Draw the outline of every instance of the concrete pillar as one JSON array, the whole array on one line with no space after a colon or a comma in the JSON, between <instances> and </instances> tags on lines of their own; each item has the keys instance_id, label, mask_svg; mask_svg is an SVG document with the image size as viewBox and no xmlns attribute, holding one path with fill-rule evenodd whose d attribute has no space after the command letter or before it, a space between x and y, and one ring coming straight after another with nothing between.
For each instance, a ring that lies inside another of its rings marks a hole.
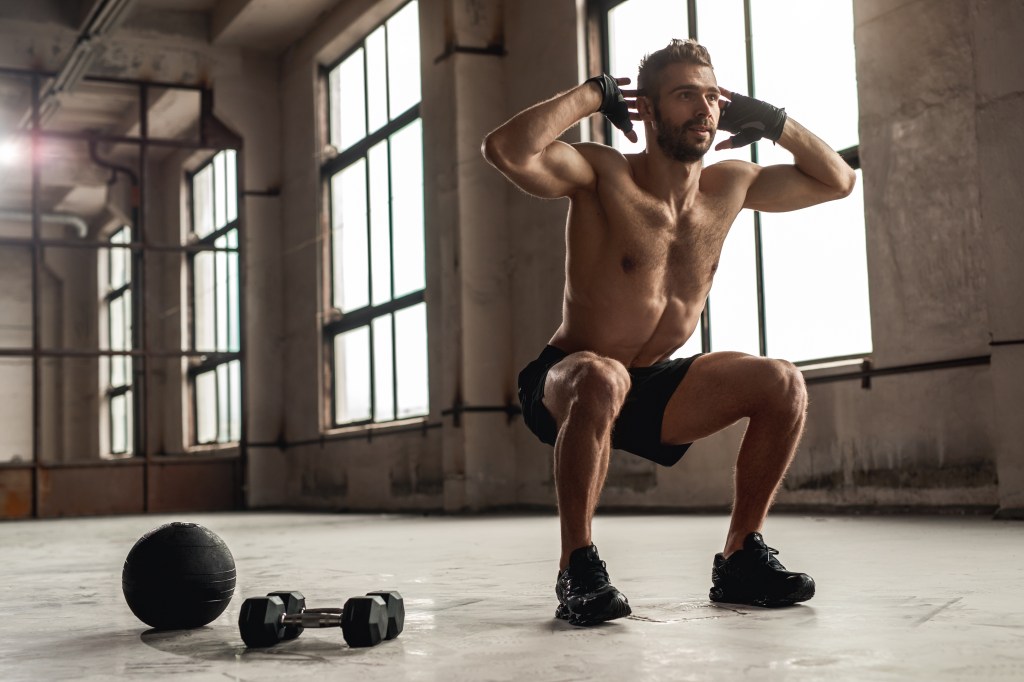
<instances>
[{"instance_id":1,"label":"concrete pillar","mask_svg":"<svg viewBox=\"0 0 1024 682\"><path fill-rule=\"evenodd\" d=\"M435 173L426 180L440 195L428 198L428 214L438 220L442 245L442 405L447 412L444 430L445 473L444 504L446 510L473 510L510 504L515 501L515 450L508 415L499 411L473 411L478 408L498 408L516 400L512 376L508 228L505 213L507 185L483 160L479 149L484 135L506 118L503 49L503 3L499 0L483 0L471 3L449 0L440 7L421 3L421 22L424 47L423 112L426 130L438 130L438 136L426 141L428 165Z\"/></svg>"},{"instance_id":2,"label":"concrete pillar","mask_svg":"<svg viewBox=\"0 0 1024 682\"><path fill-rule=\"evenodd\" d=\"M1024 131L1019 124L1024 118L1024 61L1020 57L1018 39L1024 32L1024 0L978 0L975 4L974 49L976 77L977 140L981 213L988 259L987 278L988 312L992 341L993 402L995 410L995 436L1000 512L1002 516L1024 517L1024 420L1020 417L1024 404L1024 270L1020 265L1024 257L1024 201L1018 184L1024 175Z\"/></svg>"}]
</instances>

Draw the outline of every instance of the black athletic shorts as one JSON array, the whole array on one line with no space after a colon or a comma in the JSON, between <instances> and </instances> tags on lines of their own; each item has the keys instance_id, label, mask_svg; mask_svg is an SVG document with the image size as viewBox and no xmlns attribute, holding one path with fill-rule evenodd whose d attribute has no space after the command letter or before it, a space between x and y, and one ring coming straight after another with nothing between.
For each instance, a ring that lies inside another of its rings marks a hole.
<instances>
[{"instance_id":1,"label":"black athletic shorts","mask_svg":"<svg viewBox=\"0 0 1024 682\"><path fill-rule=\"evenodd\" d=\"M689 358L668 360L648 367L627 368L633 382L613 428L612 443L614 448L627 451L664 466L671 466L678 462L690 445L666 445L661 443L661 432L663 415L669 399L698 355ZM518 378L518 392L526 425L544 443L554 446L557 436L557 424L543 403L545 379L550 368L567 356L566 352L548 345L538 357L521 371Z\"/></svg>"}]
</instances>

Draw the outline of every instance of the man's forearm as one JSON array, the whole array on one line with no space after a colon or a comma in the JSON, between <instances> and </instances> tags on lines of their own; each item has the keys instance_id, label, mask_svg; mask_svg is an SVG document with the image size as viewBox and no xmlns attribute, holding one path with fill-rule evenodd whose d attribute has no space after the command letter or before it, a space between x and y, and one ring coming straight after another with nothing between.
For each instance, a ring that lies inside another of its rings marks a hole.
<instances>
[{"instance_id":1,"label":"man's forearm","mask_svg":"<svg viewBox=\"0 0 1024 682\"><path fill-rule=\"evenodd\" d=\"M602 97L598 87L590 83L585 83L570 90L522 111L504 124L487 135L484 141L484 154L493 164L501 160L515 164L539 154L559 137L567 129L582 119L598 110Z\"/></svg>"},{"instance_id":2,"label":"man's forearm","mask_svg":"<svg viewBox=\"0 0 1024 682\"><path fill-rule=\"evenodd\" d=\"M790 117L786 121L778 144L793 154L796 167L805 174L828 186L833 187L847 194L851 191L856 181L856 175L846 162L829 146L806 128Z\"/></svg>"}]
</instances>

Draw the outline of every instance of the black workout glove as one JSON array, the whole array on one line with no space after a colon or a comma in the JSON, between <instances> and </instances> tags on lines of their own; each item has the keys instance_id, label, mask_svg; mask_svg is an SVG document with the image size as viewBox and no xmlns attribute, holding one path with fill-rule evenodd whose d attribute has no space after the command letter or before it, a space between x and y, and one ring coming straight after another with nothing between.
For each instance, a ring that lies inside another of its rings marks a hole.
<instances>
[{"instance_id":1,"label":"black workout glove","mask_svg":"<svg viewBox=\"0 0 1024 682\"><path fill-rule=\"evenodd\" d=\"M782 133L787 116L785 111L760 100L739 94L733 93L727 106L725 106L721 115L718 128L734 134L730 140L732 148L742 147L763 138L777 142Z\"/></svg>"},{"instance_id":2,"label":"black workout glove","mask_svg":"<svg viewBox=\"0 0 1024 682\"><path fill-rule=\"evenodd\" d=\"M585 83L596 83L602 91L602 102L598 111L604 115L613 125L624 133L629 133L633 130L633 126L628 106L620 89L614 78L607 74L603 74L589 79Z\"/></svg>"}]
</instances>

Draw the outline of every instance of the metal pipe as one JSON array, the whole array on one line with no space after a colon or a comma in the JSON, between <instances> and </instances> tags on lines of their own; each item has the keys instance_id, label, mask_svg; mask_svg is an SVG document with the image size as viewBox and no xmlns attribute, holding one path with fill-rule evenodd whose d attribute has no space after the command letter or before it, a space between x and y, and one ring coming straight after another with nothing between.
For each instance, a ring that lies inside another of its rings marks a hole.
<instances>
[{"instance_id":1,"label":"metal pipe","mask_svg":"<svg viewBox=\"0 0 1024 682\"><path fill-rule=\"evenodd\" d=\"M805 377L805 383L810 385L852 380L861 380L865 388L870 388L870 379L874 377L889 376L911 373L931 371L982 365L990 365L992 356L985 355L911 364L879 368L874 367L866 359L861 368L857 371L810 377Z\"/></svg>"},{"instance_id":2,"label":"metal pipe","mask_svg":"<svg viewBox=\"0 0 1024 682\"><path fill-rule=\"evenodd\" d=\"M88 224L80 217L72 214L54 213L43 213L39 217L41 223L60 224L71 226L75 228L78 232L78 236L84 239L88 234ZM31 222L34 214L30 211L23 211L0 209L0 220L7 220L23 222Z\"/></svg>"},{"instance_id":3,"label":"metal pipe","mask_svg":"<svg viewBox=\"0 0 1024 682\"><path fill-rule=\"evenodd\" d=\"M111 83L127 85L136 85L146 84L153 87L194 91L202 91L208 88L204 83L192 84L168 81L136 79L94 75L82 78L83 82L100 83ZM6 76L23 77L38 76L44 78L55 78L59 72L24 68L0 66L0 75Z\"/></svg>"},{"instance_id":4,"label":"metal pipe","mask_svg":"<svg viewBox=\"0 0 1024 682\"><path fill-rule=\"evenodd\" d=\"M34 241L30 238L0 236L0 247L30 248L34 242L44 247L71 248L102 250L113 248L129 249L135 251L174 252L188 253L209 252L224 252L233 253L239 250L233 247L218 247L208 243L197 243L181 245L165 244L151 244L144 246L138 242L112 245L108 242L90 241L85 242L67 239L39 239Z\"/></svg>"},{"instance_id":5,"label":"metal pipe","mask_svg":"<svg viewBox=\"0 0 1024 682\"><path fill-rule=\"evenodd\" d=\"M139 180L135 171L128 167L115 164L99 157L97 149L97 138L90 138L88 143L90 159L97 165L101 167L112 171L116 174L123 173L127 175L131 181L133 188L133 201L134 199L134 193L137 189L139 185Z\"/></svg>"}]
</instances>

